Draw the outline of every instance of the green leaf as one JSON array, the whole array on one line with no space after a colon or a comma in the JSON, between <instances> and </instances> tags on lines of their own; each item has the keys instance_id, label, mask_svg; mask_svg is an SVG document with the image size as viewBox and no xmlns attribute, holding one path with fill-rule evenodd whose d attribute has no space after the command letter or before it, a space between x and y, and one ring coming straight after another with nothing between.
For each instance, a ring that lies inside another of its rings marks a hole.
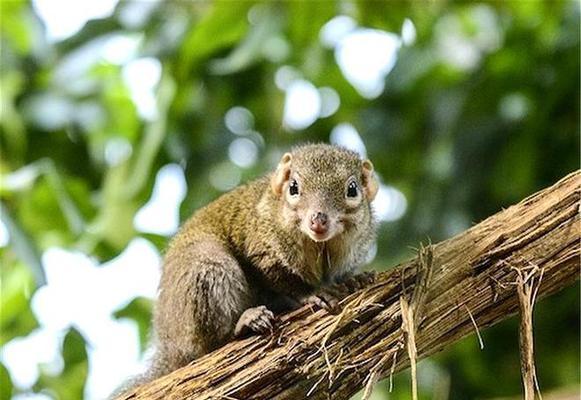
<instances>
[{"instance_id":1,"label":"green leaf","mask_svg":"<svg viewBox=\"0 0 581 400\"><path fill-rule=\"evenodd\" d=\"M2 257L3 265L0 271L1 284L0 309L0 346L15 338L28 335L33 330L39 326L37 321L29 305L31 294L34 289L35 285L31 272L23 264L16 262L10 263L6 262L6 257Z\"/></svg>"},{"instance_id":2,"label":"green leaf","mask_svg":"<svg viewBox=\"0 0 581 400\"><path fill-rule=\"evenodd\" d=\"M63 343L62 355L65 363L65 370L71 366L85 362L87 358L85 341L83 337L76 329L72 328L68 332L65 337Z\"/></svg>"},{"instance_id":3,"label":"green leaf","mask_svg":"<svg viewBox=\"0 0 581 400\"><path fill-rule=\"evenodd\" d=\"M121 137L125 138L132 143L138 138L140 123L139 118L135 104L131 98L131 94L122 77L120 67L116 65L102 63L95 66L91 72L101 83L100 102L104 107L107 114L107 119L102 130L98 130L88 137L89 140L103 142L107 139L113 137Z\"/></svg>"},{"instance_id":4,"label":"green leaf","mask_svg":"<svg viewBox=\"0 0 581 400\"><path fill-rule=\"evenodd\" d=\"M337 14L337 5L335 2L327 1L314 2L306 0L299 0L286 3L288 15L287 19L289 35L292 43L299 54L309 47L319 43L319 36L321 28Z\"/></svg>"},{"instance_id":5,"label":"green leaf","mask_svg":"<svg viewBox=\"0 0 581 400\"><path fill-rule=\"evenodd\" d=\"M20 71L14 70L3 71L0 77L0 125L2 129L0 131L0 136L4 142L2 162L12 163L14 165L20 165L27 146L28 139L26 135L25 126L21 113L17 110L16 101L22 90L24 85L25 77Z\"/></svg>"},{"instance_id":6,"label":"green leaf","mask_svg":"<svg viewBox=\"0 0 581 400\"><path fill-rule=\"evenodd\" d=\"M33 22L30 10L26 1L18 0L2 2L2 12L0 12L0 24L2 35L9 40L7 41L13 49L26 56L31 49L32 39L32 33L29 24Z\"/></svg>"},{"instance_id":7,"label":"green leaf","mask_svg":"<svg viewBox=\"0 0 581 400\"><path fill-rule=\"evenodd\" d=\"M141 233L140 237L141 236L146 239L155 246L156 249L161 253L163 253L167 247L168 243L168 238L165 236L157 234L149 233Z\"/></svg>"},{"instance_id":8,"label":"green leaf","mask_svg":"<svg viewBox=\"0 0 581 400\"><path fill-rule=\"evenodd\" d=\"M225 58L212 61L209 65L211 71L216 74L229 74L237 72L249 66L262 60L264 49L268 41L281 30L282 20L274 7L263 6L256 12L261 14L255 18L259 19L252 28L244 40Z\"/></svg>"},{"instance_id":9,"label":"green leaf","mask_svg":"<svg viewBox=\"0 0 581 400\"><path fill-rule=\"evenodd\" d=\"M140 342L140 347L142 351L147 347L149 334L152 309L152 303L149 299L141 297L137 297L123 308L114 312L113 316L117 319L127 318L135 321L138 327Z\"/></svg>"},{"instance_id":10,"label":"green leaf","mask_svg":"<svg viewBox=\"0 0 581 400\"><path fill-rule=\"evenodd\" d=\"M6 182L2 185L2 191L29 191L33 194L24 197L28 207L26 216L20 216L25 220L24 224L29 228L36 228L44 225L46 230L52 230L55 226L53 218L57 217L59 229L78 236L84 229L85 223L84 218L70 192L70 184L56 167L54 160L46 158L29 164L10 175L17 184ZM84 194L83 204L86 210L90 208L87 191L81 193L85 187L83 182L78 180L75 188L77 195ZM38 177L45 178L38 181ZM32 202L27 201L34 198ZM26 175L26 179L21 178Z\"/></svg>"},{"instance_id":11,"label":"green leaf","mask_svg":"<svg viewBox=\"0 0 581 400\"><path fill-rule=\"evenodd\" d=\"M29 232L34 241L33 243L41 248L45 248L55 245L66 245L72 242L73 236L70 231L65 217L61 209L55 193L47 179L40 178L29 193L23 197L18 209L18 218L22 224L23 230Z\"/></svg>"},{"instance_id":12,"label":"green leaf","mask_svg":"<svg viewBox=\"0 0 581 400\"><path fill-rule=\"evenodd\" d=\"M250 1L237 1L235 2L215 2L209 7L212 7L211 11L206 13L198 22L192 25L192 28L184 40L180 52L178 71L178 76L183 79L188 76L197 63L220 50L224 49L233 45L245 34L248 28L247 15L250 8L254 3Z\"/></svg>"},{"instance_id":13,"label":"green leaf","mask_svg":"<svg viewBox=\"0 0 581 400\"><path fill-rule=\"evenodd\" d=\"M13 384L10 376L8 371L4 365L0 362L0 400L7 400L11 399L13 392Z\"/></svg>"},{"instance_id":14,"label":"green leaf","mask_svg":"<svg viewBox=\"0 0 581 400\"><path fill-rule=\"evenodd\" d=\"M35 278L38 286L45 284L46 280L40 257L40 252L35 241L24 231L17 220L13 219L4 203L0 201L0 218L8 230L10 237L10 241L11 247L22 262L29 267Z\"/></svg>"},{"instance_id":15,"label":"green leaf","mask_svg":"<svg viewBox=\"0 0 581 400\"><path fill-rule=\"evenodd\" d=\"M86 342L82 335L75 329L71 328L64 337L62 348L62 354L64 361L64 367L62 373L58 376L54 376L41 370L41 374L38 380L33 387L35 391L46 389L53 391L59 399L80 399L84 398L84 389L88 372L88 364L86 346Z\"/></svg>"}]
</instances>

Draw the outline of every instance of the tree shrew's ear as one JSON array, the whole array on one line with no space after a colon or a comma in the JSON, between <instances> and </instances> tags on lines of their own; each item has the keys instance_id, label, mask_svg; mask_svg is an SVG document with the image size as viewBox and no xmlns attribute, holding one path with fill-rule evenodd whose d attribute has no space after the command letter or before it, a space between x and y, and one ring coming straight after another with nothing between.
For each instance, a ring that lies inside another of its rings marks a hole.
<instances>
[{"instance_id":1,"label":"tree shrew's ear","mask_svg":"<svg viewBox=\"0 0 581 400\"><path fill-rule=\"evenodd\" d=\"M375 197L377 193L378 189L378 182L376 176L375 178L373 163L367 159L362 162L362 167L363 185L368 201L372 201Z\"/></svg>"},{"instance_id":2,"label":"tree shrew's ear","mask_svg":"<svg viewBox=\"0 0 581 400\"><path fill-rule=\"evenodd\" d=\"M285 153L282 157L274 173L271 178L271 188L274 194L278 196L282 194L283 185L289 180L292 156L290 153Z\"/></svg>"}]
</instances>

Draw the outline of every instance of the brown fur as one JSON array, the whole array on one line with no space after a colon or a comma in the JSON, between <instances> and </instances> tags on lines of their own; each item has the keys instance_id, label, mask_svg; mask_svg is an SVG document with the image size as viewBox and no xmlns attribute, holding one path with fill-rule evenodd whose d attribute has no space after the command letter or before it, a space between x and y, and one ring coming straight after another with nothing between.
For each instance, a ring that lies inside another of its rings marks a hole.
<instances>
[{"instance_id":1,"label":"brown fur","mask_svg":"<svg viewBox=\"0 0 581 400\"><path fill-rule=\"evenodd\" d=\"M165 257L158 301L154 313L154 326L156 353L147 380L163 375L221 346L241 332L240 327L247 326L252 330L266 330L271 314L265 315L265 310L279 311L299 304L317 289L350 276L363 265L375 238L375 225L369 205L377 189L370 162L360 160L356 153L335 146L318 144L299 147L286 154L274 173L233 190L198 211L187 221L171 243ZM317 242L301 231L300 224L313 209L323 210L336 218L339 233L328 240ZM362 190L357 206L346 207L346 180L354 178ZM289 180L296 175L300 177L301 197L291 205L287 200ZM265 318L253 325L245 319L256 319L258 314Z\"/></svg>"}]
</instances>

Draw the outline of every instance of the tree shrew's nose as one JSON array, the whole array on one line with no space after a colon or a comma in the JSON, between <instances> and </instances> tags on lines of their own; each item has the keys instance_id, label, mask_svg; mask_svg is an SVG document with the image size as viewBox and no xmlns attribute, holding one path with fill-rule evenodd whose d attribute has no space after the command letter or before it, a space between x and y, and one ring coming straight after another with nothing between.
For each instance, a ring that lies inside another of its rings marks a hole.
<instances>
[{"instance_id":1,"label":"tree shrew's nose","mask_svg":"<svg viewBox=\"0 0 581 400\"><path fill-rule=\"evenodd\" d=\"M327 214L320 212L316 212L311 215L310 225L310 229L315 232L318 233L323 233L327 231L328 227L328 218Z\"/></svg>"}]
</instances>

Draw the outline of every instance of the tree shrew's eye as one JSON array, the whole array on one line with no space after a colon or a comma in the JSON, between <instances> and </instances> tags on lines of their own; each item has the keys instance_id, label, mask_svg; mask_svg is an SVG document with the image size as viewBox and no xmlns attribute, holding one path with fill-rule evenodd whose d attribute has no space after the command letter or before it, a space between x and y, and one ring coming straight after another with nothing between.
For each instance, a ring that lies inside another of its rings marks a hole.
<instances>
[{"instance_id":1,"label":"tree shrew's eye","mask_svg":"<svg viewBox=\"0 0 581 400\"><path fill-rule=\"evenodd\" d=\"M348 185L347 190L347 197L357 197L358 193L358 189L357 184L355 181L351 181Z\"/></svg>"},{"instance_id":2,"label":"tree shrew's eye","mask_svg":"<svg viewBox=\"0 0 581 400\"><path fill-rule=\"evenodd\" d=\"M294 179L293 178L290 182L289 189L289 194L292 196L297 196L299 193L299 189L298 182Z\"/></svg>"}]
</instances>

